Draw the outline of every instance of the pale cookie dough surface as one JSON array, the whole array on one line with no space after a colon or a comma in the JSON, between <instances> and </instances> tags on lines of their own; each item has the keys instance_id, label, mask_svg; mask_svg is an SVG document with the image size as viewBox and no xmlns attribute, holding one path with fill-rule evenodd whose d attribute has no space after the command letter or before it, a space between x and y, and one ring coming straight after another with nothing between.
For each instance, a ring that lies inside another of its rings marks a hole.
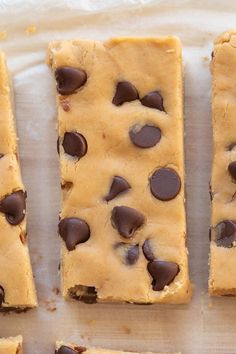
<instances>
[{"instance_id":1,"label":"pale cookie dough surface","mask_svg":"<svg viewBox=\"0 0 236 354\"><path fill-rule=\"evenodd\" d=\"M0 354L23 354L22 347L22 336L16 336L18 337L0 338Z\"/></svg>"},{"instance_id":2,"label":"pale cookie dough surface","mask_svg":"<svg viewBox=\"0 0 236 354\"><path fill-rule=\"evenodd\" d=\"M165 353L141 352L130 352L118 350L114 350L101 348L87 347L81 346L74 344L66 344L62 342L57 342L56 345L56 353L59 354L76 354L80 353L89 354L135 354L163 354ZM177 354L182 354L180 353L174 353Z\"/></svg>"},{"instance_id":3,"label":"pale cookie dough surface","mask_svg":"<svg viewBox=\"0 0 236 354\"><path fill-rule=\"evenodd\" d=\"M79 244L72 251L63 242L61 259L62 293L68 299L73 288L73 296L96 289L98 301L122 301L142 303L166 302L171 303L186 303L191 295L187 263L184 180L182 81L182 69L181 46L178 39L170 37L141 39L133 38L114 39L106 42L80 40L50 43L49 52L49 62L54 70L66 66L83 70L87 76L87 81L73 94L62 94L57 96L58 110L60 163L63 192L61 219L75 217L85 220L90 229L90 236L87 241ZM150 190L149 179L154 171L163 167L174 169L181 181L181 187L176 197L167 202L154 197ZM152 286L152 278L147 269L148 262L143 253L142 247L146 239L150 239L150 246L155 259L171 263L179 269L178 274L160 291L153 291ZM116 228L112 226L111 219L112 212L116 206L127 206L135 209L143 215L145 220L141 227L137 229L132 238L122 237ZM154 147L144 149L134 145L129 136L129 130L136 124L143 125L147 124L157 126L161 131L161 139ZM79 159L65 152L64 140L66 132L77 132L86 138L87 152ZM126 102L118 106L112 102L116 93L117 83L127 81L136 87L139 97L131 102ZM130 188L108 202L103 199L109 191L114 176L121 176L130 184ZM141 99L146 95L156 90L162 94L164 110L151 108L141 104ZM125 261L126 247L137 245L138 253L134 264L130 265Z\"/></svg>"},{"instance_id":4,"label":"pale cookie dough surface","mask_svg":"<svg viewBox=\"0 0 236 354\"><path fill-rule=\"evenodd\" d=\"M4 54L0 52L0 108L1 112L0 119L0 207L0 305L1 303L0 311L15 308L22 308L33 307L37 304L35 291L27 243L25 207L25 189L22 182L16 140L16 133L12 108L10 87Z\"/></svg>"},{"instance_id":5,"label":"pale cookie dough surface","mask_svg":"<svg viewBox=\"0 0 236 354\"><path fill-rule=\"evenodd\" d=\"M212 215L210 265L209 292L213 295L225 295L236 294L236 250L235 246L236 234L236 201L235 197L236 187L236 176L233 162L236 161L236 150L234 146L236 143L236 84L236 31L223 33L215 42L213 57L211 65L212 73L212 117L214 148L213 155L213 162L211 183L212 203ZM231 172L229 166L232 163Z\"/></svg>"}]
</instances>

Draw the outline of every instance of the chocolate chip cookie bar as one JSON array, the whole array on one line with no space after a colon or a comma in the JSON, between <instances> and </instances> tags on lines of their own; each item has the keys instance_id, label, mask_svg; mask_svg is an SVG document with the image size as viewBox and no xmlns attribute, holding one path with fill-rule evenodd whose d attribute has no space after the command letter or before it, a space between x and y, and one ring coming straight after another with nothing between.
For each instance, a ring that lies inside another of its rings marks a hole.
<instances>
[{"instance_id":1,"label":"chocolate chip cookie bar","mask_svg":"<svg viewBox=\"0 0 236 354\"><path fill-rule=\"evenodd\" d=\"M4 338L0 338L0 354L22 354L22 338L21 336L17 336L17 337Z\"/></svg>"},{"instance_id":2,"label":"chocolate chip cookie bar","mask_svg":"<svg viewBox=\"0 0 236 354\"><path fill-rule=\"evenodd\" d=\"M82 346L81 346L74 344L67 345L62 342L57 342L56 347L56 354L82 354L80 353L89 354L155 354L150 352L137 353L124 351L120 351L107 349L95 348L89 347L89 348ZM162 354L160 353L155 353L158 354ZM174 353L177 354L181 354L179 353Z\"/></svg>"},{"instance_id":3,"label":"chocolate chip cookie bar","mask_svg":"<svg viewBox=\"0 0 236 354\"><path fill-rule=\"evenodd\" d=\"M209 291L211 295L236 295L236 211L236 122L235 118L236 112L236 100L235 102L236 88L235 84L236 76L236 31L223 33L215 42L211 65L212 73L212 115L213 137L213 158L211 182L212 214L211 220L210 239L210 264Z\"/></svg>"},{"instance_id":4,"label":"chocolate chip cookie bar","mask_svg":"<svg viewBox=\"0 0 236 354\"><path fill-rule=\"evenodd\" d=\"M19 311L36 306L37 303L27 243L26 218L26 192L22 182L18 155L17 150L17 139L11 102L9 81L4 54L0 53L0 107L1 111L0 120L0 311L15 310Z\"/></svg>"},{"instance_id":5,"label":"chocolate chip cookie bar","mask_svg":"<svg viewBox=\"0 0 236 354\"><path fill-rule=\"evenodd\" d=\"M191 295L187 261L184 181L182 74L181 46L178 39L170 37L160 38L120 38L110 40L104 43L90 40L65 41L51 43L49 49L49 63L53 70L57 85L58 122L59 126L58 151L60 156L62 199L59 227L59 234L62 240L61 274L62 278L62 292L65 298L73 298L86 302L177 303L186 303Z\"/></svg>"}]
</instances>

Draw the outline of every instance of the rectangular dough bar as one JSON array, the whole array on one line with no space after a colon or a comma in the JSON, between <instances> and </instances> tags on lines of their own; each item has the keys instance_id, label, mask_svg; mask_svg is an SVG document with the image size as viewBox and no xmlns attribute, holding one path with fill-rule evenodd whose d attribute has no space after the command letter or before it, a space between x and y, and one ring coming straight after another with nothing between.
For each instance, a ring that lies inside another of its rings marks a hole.
<instances>
[{"instance_id":1,"label":"rectangular dough bar","mask_svg":"<svg viewBox=\"0 0 236 354\"><path fill-rule=\"evenodd\" d=\"M185 199L184 188L183 109L182 59L180 41L174 37L162 38L118 38L104 42L89 40L81 40L54 42L50 44L48 61L54 72L57 83L57 96L59 133L58 148L60 156L62 195L62 207L60 215L59 233L63 239L61 259L62 293L65 298L73 298L88 302L174 303L187 303L192 293L188 273L188 261L186 243Z\"/></svg>"},{"instance_id":2,"label":"rectangular dough bar","mask_svg":"<svg viewBox=\"0 0 236 354\"><path fill-rule=\"evenodd\" d=\"M22 336L16 336L18 337L0 338L0 354L23 354L22 349Z\"/></svg>"},{"instance_id":3,"label":"rectangular dough bar","mask_svg":"<svg viewBox=\"0 0 236 354\"><path fill-rule=\"evenodd\" d=\"M80 353L89 354L165 354L163 353L159 353L145 352L139 353L123 351L100 348L89 347L89 348L82 346L84 345L72 344L66 344L62 342L57 342L56 345L56 354L76 354ZM174 353L177 354L182 354L180 353Z\"/></svg>"},{"instance_id":4,"label":"rectangular dough bar","mask_svg":"<svg viewBox=\"0 0 236 354\"><path fill-rule=\"evenodd\" d=\"M28 249L27 240L25 202L26 195L24 186L21 178L21 174L17 149L17 141L15 125L11 101L10 83L6 66L4 53L0 53L0 108L1 112L0 119L0 311L15 310L19 311L28 308L35 307L37 303Z\"/></svg>"},{"instance_id":5,"label":"rectangular dough bar","mask_svg":"<svg viewBox=\"0 0 236 354\"><path fill-rule=\"evenodd\" d=\"M236 165L236 98L236 31L230 31L223 34L215 41L211 64L212 76L212 116L213 138L213 155L211 185L212 206L211 227L210 260L209 293L212 295L236 295L236 249L235 245L236 235L236 200L235 196L236 188L236 170L234 169Z\"/></svg>"}]
</instances>

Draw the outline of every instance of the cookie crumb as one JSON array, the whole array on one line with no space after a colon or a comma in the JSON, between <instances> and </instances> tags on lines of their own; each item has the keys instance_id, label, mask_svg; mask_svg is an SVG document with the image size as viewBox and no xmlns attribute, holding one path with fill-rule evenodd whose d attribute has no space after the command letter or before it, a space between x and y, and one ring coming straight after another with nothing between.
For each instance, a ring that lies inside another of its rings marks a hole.
<instances>
[{"instance_id":1,"label":"cookie crumb","mask_svg":"<svg viewBox=\"0 0 236 354\"><path fill-rule=\"evenodd\" d=\"M58 287L54 287L53 286L52 291L55 295L59 295L60 293L60 289Z\"/></svg>"},{"instance_id":2,"label":"cookie crumb","mask_svg":"<svg viewBox=\"0 0 236 354\"><path fill-rule=\"evenodd\" d=\"M27 36L28 34L28 36L36 33L37 29L35 25L28 25L30 26L26 27L25 32Z\"/></svg>"},{"instance_id":3,"label":"cookie crumb","mask_svg":"<svg viewBox=\"0 0 236 354\"><path fill-rule=\"evenodd\" d=\"M5 40L7 37L7 31L3 30L4 31L0 31L0 40Z\"/></svg>"}]
</instances>

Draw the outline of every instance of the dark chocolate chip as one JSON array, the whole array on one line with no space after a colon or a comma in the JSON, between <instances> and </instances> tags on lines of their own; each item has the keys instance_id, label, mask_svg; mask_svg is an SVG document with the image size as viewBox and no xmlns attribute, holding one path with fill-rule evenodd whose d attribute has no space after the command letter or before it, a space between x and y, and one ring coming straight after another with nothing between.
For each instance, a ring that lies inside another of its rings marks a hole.
<instances>
[{"instance_id":1,"label":"dark chocolate chip","mask_svg":"<svg viewBox=\"0 0 236 354\"><path fill-rule=\"evenodd\" d=\"M151 247L150 240L146 239L142 246L143 253L146 259L150 261L153 261L155 258L154 254Z\"/></svg>"},{"instance_id":2,"label":"dark chocolate chip","mask_svg":"<svg viewBox=\"0 0 236 354\"><path fill-rule=\"evenodd\" d=\"M4 290L2 286L0 286L0 305L1 307L4 302L5 300L5 294Z\"/></svg>"},{"instance_id":3,"label":"dark chocolate chip","mask_svg":"<svg viewBox=\"0 0 236 354\"><path fill-rule=\"evenodd\" d=\"M233 179L234 180L236 181L236 161L231 162L228 166L228 171Z\"/></svg>"},{"instance_id":4,"label":"dark chocolate chip","mask_svg":"<svg viewBox=\"0 0 236 354\"><path fill-rule=\"evenodd\" d=\"M134 85L127 81L122 81L117 84L116 91L115 95L112 101L113 104L117 106L119 106L126 102L134 101L135 100L139 98L138 92Z\"/></svg>"},{"instance_id":5,"label":"dark chocolate chip","mask_svg":"<svg viewBox=\"0 0 236 354\"><path fill-rule=\"evenodd\" d=\"M89 286L75 286L69 290L69 294L71 298L85 303L88 304L93 304L97 302L97 292L95 287Z\"/></svg>"},{"instance_id":6,"label":"dark chocolate chip","mask_svg":"<svg viewBox=\"0 0 236 354\"><path fill-rule=\"evenodd\" d=\"M57 351L58 354L78 354L78 351L74 350L71 348L67 346L64 346L64 345L60 347ZM81 351L80 353L82 353Z\"/></svg>"},{"instance_id":7,"label":"dark chocolate chip","mask_svg":"<svg viewBox=\"0 0 236 354\"><path fill-rule=\"evenodd\" d=\"M21 190L20 191L14 192L6 197L0 201L0 212L4 213L6 218L9 223L13 225L17 225L24 219L26 210L26 193Z\"/></svg>"},{"instance_id":8,"label":"dark chocolate chip","mask_svg":"<svg viewBox=\"0 0 236 354\"><path fill-rule=\"evenodd\" d=\"M236 240L236 224L234 221L230 220L224 220L216 225L214 228L211 228L211 240L215 241L217 245L217 246L222 247L229 248L233 247L233 244Z\"/></svg>"},{"instance_id":9,"label":"dark chocolate chip","mask_svg":"<svg viewBox=\"0 0 236 354\"><path fill-rule=\"evenodd\" d=\"M140 100L142 104L142 105L146 106L150 108L154 108L159 110L161 111L165 111L163 104L163 98L161 94L157 91L152 91L154 92L151 92L146 95L141 99Z\"/></svg>"},{"instance_id":10,"label":"dark chocolate chip","mask_svg":"<svg viewBox=\"0 0 236 354\"><path fill-rule=\"evenodd\" d=\"M83 135L79 134L81 133L73 132L66 132L64 135L63 142L62 144L65 152L70 155L73 156L75 156L79 158L83 157L87 152L87 142Z\"/></svg>"},{"instance_id":11,"label":"dark chocolate chip","mask_svg":"<svg viewBox=\"0 0 236 354\"><path fill-rule=\"evenodd\" d=\"M138 244L136 245L130 245L128 248L128 250L126 256L126 263L129 265L133 265L138 261L139 255L139 246Z\"/></svg>"},{"instance_id":12,"label":"dark chocolate chip","mask_svg":"<svg viewBox=\"0 0 236 354\"><path fill-rule=\"evenodd\" d=\"M141 148L149 148L154 146L160 141L161 137L161 130L157 127L150 125L147 124L143 126L141 126L137 124L133 126L129 132L129 135L131 140L133 144Z\"/></svg>"},{"instance_id":13,"label":"dark chocolate chip","mask_svg":"<svg viewBox=\"0 0 236 354\"><path fill-rule=\"evenodd\" d=\"M82 86L86 83L87 79L87 75L85 71L80 69L66 66L64 66L56 69L55 73L55 77L57 82L57 91L62 95L67 95L71 94L75 92Z\"/></svg>"},{"instance_id":14,"label":"dark chocolate chip","mask_svg":"<svg viewBox=\"0 0 236 354\"><path fill-rule=\"evenodd\" d=\"M117 206L113 208L111 218L112 225L118 230L119 234L123 236L124 237L128 238L132 237L136 230L141 227L144 223L145 219L143 215L143 214L136 210L136 209L125 206Z\"/></svg>"},{"instance_id":15,"label":"dark chocolate chip","mask_svg":"<svg viewBox=\"0 0 236 354\"><path fill-rule=\"evenodd\" d=\"M212 51L211 53L211 57L213 60L214 56L214 51Z\"/></svg>"},{"instance_id":16,"label":"dark chocolate chip","mask_svg":"<svg viewBox=\"0 0 236 354\"><path fill-rule=\"evenodd\" d=\"M175 263L174 262L162 261L155 260L151 262L149 262L147 267L149 272L153 279L152 284L153 290L155 291L159 291L163 290L165 286L169 285L174 279L179 272L179 266Z\"/></svg>"},{"instance_id":17,"label":"dark chocolate chip","mask_svg":"<svg viewBox=\"0 0 236 354\"><path fill-rule=\"evenodd\" d=\"M122 177L120 176L114 176L113 179L109 192L104 198L107 201L109 201L113 199L118 195L123 192L131 188L130 184Z\"/></svg>"},{"instance_id":18,"label":"dark chocolate chip","mask_svg":"<svg viewBox=\"0 0 236 354\"><path fill-rule=\"evenodd\" d=\"M155 198L156 198L163 201L168 201L175 198L178 194L181 188L181 181L176 171L171 168L161 168L157 170L156 170L149 179L151 192Z\"/></svg>"},{"instance_id":19,"label":"dark chocolate chip","mask_svg":"<svg viewBox=\"0 0 236 354\"><path fill-rule=\"evenodd\" d=\"M90 237L90 229L87 223L83 220L79 218L73 217L68 217L70 218L65 218L60 221L59 224L59 233L62 238L65 242L66 246L69 251L74 250L76 245L86 242Z\"/></svg>"}]
</instances>

